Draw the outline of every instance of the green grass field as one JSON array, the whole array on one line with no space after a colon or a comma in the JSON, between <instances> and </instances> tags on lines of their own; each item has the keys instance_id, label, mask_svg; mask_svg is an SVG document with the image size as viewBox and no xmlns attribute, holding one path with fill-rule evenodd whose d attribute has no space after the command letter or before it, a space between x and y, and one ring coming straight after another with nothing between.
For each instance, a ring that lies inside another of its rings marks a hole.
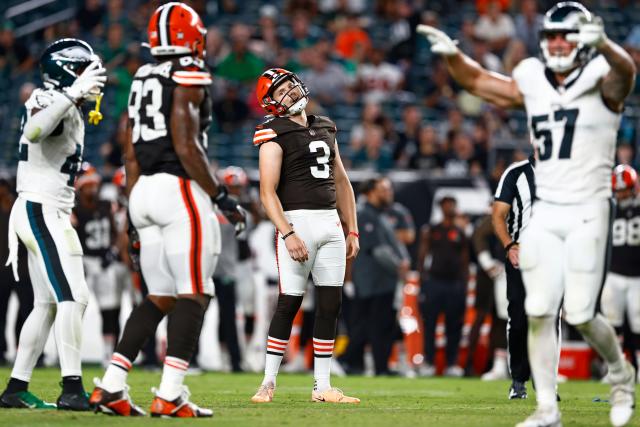
<instances>
[{"instance_id":1,"label":"green grass field","mask_svg":"<svg viewBox=\"0 0 640 427\"><path fill-rule=\"evenodd\" d=\"M180 425L214 423L219 426L368 426L462 426L466 427L487 426L512 426L526 417L534 408L533 395L527 401L510 401L506 398L508 382L482 382L476 379L443 379L366 378L362 377L334 378L332 384L363 400L359 406L320 405L309 402L312 380L311 376L280 374L275 402L265 405L254 405L249 400L261 379L260 375L207 373L199 376L189 376L186 381L192 392L194 402L211 407L216 411L213 419L180 421ZM593 402L594 397L608 398L608 386L592 382L574 382L560 385L561 407L564 426L608 426L608 403ZM149 418L116 418L99 414L28 410L0 410L0 426L36 426L105 425L134 426L178 422L173 420L157 420ZM160 374L137 370L132 373L129 380L133 400L147 410L152 397L149 388L158 385ZM48 401L54 401L59 392L59 372L53 369L41 369L34 374L31 391ZM92 390L91 378L102 374L102 369L88 368L85 372L85 385L88 391ZM10 370L1 368L0 378L9 378ZM640 425L640 416L636 415L630 425Z\"/></svg>"}]
</instances>

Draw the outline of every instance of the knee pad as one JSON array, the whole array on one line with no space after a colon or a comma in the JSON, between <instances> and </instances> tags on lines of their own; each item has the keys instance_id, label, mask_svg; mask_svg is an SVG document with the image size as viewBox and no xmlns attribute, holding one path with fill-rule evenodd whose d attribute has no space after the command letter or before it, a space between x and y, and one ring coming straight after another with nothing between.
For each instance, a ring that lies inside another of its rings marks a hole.
<instances>
[{"instance_id":1,"label":"knee pad","mask_svg":"<svg viewBox=\"0 0 640 427\"><path fill-rule=\"evenodd\" d=\"M195 300L188 298L178 298L173 311L170 316L167 329L167 340L168 338L167 356L175 357L186 361L190 361L196 349L198 342L205 313L205 309L201 303Z\"/></svg>"},{"instance_id":2,"label":"knee pad","mask_svg":"<svg viewBox=\"0 0 640 427\"><path fill-rule=\"evenodd\" d=\"M567 256L567 266L569 271L577 273L588 273L595 272L598 258L598 249L599 243L598 238L587 236L578 236L574 237L569 237L566 244Z\"/></svg>"}]
</instances>

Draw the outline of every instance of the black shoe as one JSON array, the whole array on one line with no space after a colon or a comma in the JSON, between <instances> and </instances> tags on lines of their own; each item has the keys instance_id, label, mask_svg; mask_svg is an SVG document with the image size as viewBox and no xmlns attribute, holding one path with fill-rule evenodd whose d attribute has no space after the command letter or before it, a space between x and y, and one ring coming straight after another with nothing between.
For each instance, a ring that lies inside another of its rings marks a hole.
<instances>
[{"instance_id":1,"label":"black shoe","mask_svg":"<svg viewBox=\"0 0 640 427\"><path fill-rule=\"evenodd\" d=\"M45 409L56 409L56 405L43 401L28 391L21 391L14 393L9 393L5 390L0 397L0 407L5 408Z\"/></svg>"},{"instance_id":2,"label":"black shoe","mask_svg":"<svg viewBox=\"0 0 640 427\"><path fill-rule=\"evenodd\" d=\"M510 400L517 399L526 399L527 397L527 392L525 382L513 381L509 391L509 398Z\"/></svg>"},{"instance_id":3,"label":"black shoe","mask_svg":"<svg viewBox=\"0 0 640 427\"><path fill-rule=\"evenodd\" d=\"M92 411L89 401L89 397L87 393L83 391L84 392L65 393L64 391L57 400L57 406L58 410L85 411Z\"/></svg>"}]
</instances>

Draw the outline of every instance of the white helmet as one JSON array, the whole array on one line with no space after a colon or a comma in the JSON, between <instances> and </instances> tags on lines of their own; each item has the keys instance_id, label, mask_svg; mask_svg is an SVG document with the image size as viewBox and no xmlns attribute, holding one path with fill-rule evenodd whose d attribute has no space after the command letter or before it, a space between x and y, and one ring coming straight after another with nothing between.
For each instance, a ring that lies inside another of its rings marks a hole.
<instances>
[{"instance_id":1,"label":"white helmet","mask_svg":"<svg viewBox=\"0 0 640 427\"><path fill-rule=\"evenodd\" d=\"M540 32L540 45L545 65L550 69L555 72L561 73L566 72L589 61L595 52L593 48L578 43L568 56L551 55L548 49L548 44L547 35L557 33L577 33L581 24L585 22L593 22L594 16L582 4L572 1L558 3L554 6L546 13L544 18L543 27Z\"/></svg>"}]
</instances>

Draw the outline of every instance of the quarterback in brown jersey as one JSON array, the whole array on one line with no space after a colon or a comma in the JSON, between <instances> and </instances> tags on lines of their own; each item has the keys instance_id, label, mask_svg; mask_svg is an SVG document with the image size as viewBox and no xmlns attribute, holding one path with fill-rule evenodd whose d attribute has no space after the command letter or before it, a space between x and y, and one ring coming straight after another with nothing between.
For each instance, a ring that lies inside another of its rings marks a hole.
<instances>
[{"instance_id":1,"label":"quarterback in brown jersey","mask_svg":"<svg viewBox=\"0 0 640 427\"><path fill-rule=\"evenodd\" d=\"M276 228L275 240L280 292L277 305L268 334L264 380L251 401L262 404L272 401L276 383L276 378L289 338L293 320L300 307L310 273L316 287L316 310L313 335L314 361L314 387L312 393L312 402L359 403L359 399L344 395L339 389L331 387L329 377L338 316L340 311L346 260L357 255L359 247L354 193L339 155L335 124L326 117L305 114L309 93L303 82L292 72L277 67L264 72L258 80L256 91L260 104L269 115L266 121L255 129L254 144L259 147L260 191L261 201L268 216ZM345 222L348 232L345 240L341 219Z\"/></svg>"}]
</instances>

